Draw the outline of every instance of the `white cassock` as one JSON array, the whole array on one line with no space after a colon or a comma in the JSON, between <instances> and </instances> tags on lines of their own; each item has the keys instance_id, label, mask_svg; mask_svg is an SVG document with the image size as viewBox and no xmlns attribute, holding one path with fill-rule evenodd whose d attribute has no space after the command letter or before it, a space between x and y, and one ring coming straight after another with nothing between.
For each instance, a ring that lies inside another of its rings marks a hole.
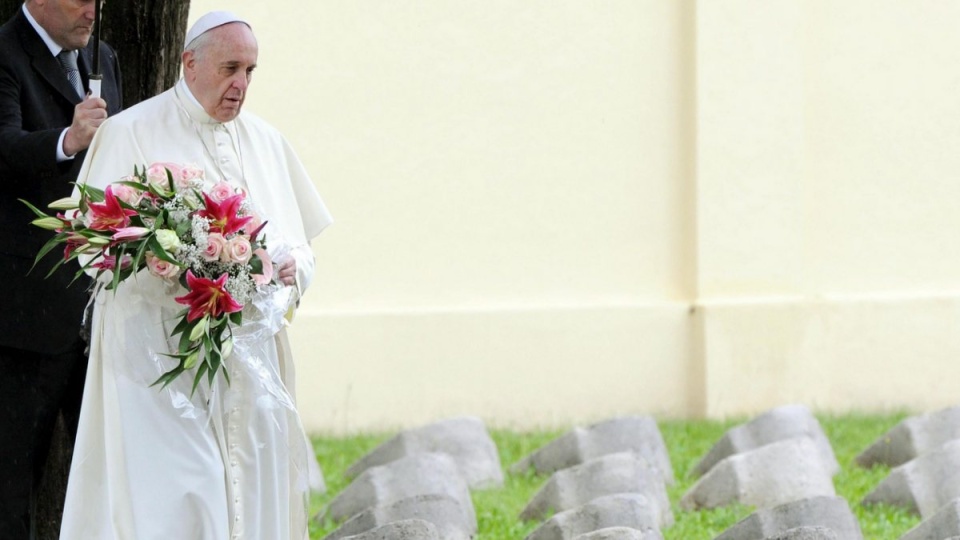
<instances>
[{"instance_id":1,"label":"white cassock","mask_svg":"<svg viewBox=\"0 0 960 540\"><path fill-rule=\"evenodd\" d=\"M292 365L281 318L245 313L232 356L225 362L231 376L229 386L220 374L211 389L204 380L191 397L192 374L188 371L165 389L150 385L177 362L162 355L177 350L169 335L181 306L172 300L180 293L144 271L122 283L116 292L102 290L96 295L90 355L77 441L70 473L61 540L223 540L233 538L256 540L303 540L307 535L310 450L292 400ZM300 293L310 283L315 265L309 244L332 220L298 158L280 134L262 120L245 112L224 124L208 116L181 80L175 87L108 120L100 126L77 181L101 188L154 161L201 165L207 178L224 179L246 189L254 206L268 223L264 230L269 249L276 259L283 249L296 258ZM272 298L282 312L298 293L289 286Z\"/></svg>"}]
</instances>

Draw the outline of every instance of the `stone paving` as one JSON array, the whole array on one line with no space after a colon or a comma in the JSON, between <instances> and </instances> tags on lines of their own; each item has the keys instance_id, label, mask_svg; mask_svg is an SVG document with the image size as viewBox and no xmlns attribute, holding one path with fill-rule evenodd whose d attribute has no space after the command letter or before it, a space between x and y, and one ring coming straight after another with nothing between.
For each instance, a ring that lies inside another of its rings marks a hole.
<instances>
[{"instance_id":1,"label":"stone paving","mask_svg":"<svg viewBox=\"0 0 960 540\"><path fill-rule=\"evenodd\" d=\"M742 503L754 507L754 512L716 536L714 540L860 540L864 538L849 502L835 494L832 478L840 469L829 442L814 415L803 405L788 405L769 410L726 432L700 460L690 474L699 479L676 503L687 512ZM548 477L516 519L540 524L524 540L661 540L674 519L666 486L675 480L670 459L655 419L644 416L627 416L573 429L529 454L509 468L512 475L533 473ZM324 540L467 540L477 535L478 525L470 491L502 487L504 480L497 450L482 421L472 417L449 419L401 432L359 460L346 473L353 480L319 514L340 524ZM860 504L896 504L920 515L924 520L899 540L960 540L960 407L904 420L857 456L857 466L892 465L892 471Z\"/></svg>"}]
</instances>

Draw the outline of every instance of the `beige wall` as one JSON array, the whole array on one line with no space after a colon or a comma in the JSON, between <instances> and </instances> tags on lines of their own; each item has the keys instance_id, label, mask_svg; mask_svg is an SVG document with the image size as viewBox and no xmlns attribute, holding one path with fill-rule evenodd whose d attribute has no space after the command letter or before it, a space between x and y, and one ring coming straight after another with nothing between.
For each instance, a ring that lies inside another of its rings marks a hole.
<instances>
[{"instance_id":1,"label":"beige wall","mask_svg":"<svg viewBox=\"0 0 960 540\"><path fill-rule=\"evenodd\" d=\"M302 416L311 430L350 431L414 425L455 414L478 414L493 424L524 427L582 422L628 412L690 417L750 413L787 401L802 401L823 409L930 408L952 403L960 351L960 239L960 183L952 181L957 167L960 4L940 1L769 0L465 1L218 2L193 0L191 21L207 10L227 7L249 18L261 42L261 58L247 107L281 129L297 149L338 222L314 242L319 272L293 328Z\"/></svg>"}]
</instances>

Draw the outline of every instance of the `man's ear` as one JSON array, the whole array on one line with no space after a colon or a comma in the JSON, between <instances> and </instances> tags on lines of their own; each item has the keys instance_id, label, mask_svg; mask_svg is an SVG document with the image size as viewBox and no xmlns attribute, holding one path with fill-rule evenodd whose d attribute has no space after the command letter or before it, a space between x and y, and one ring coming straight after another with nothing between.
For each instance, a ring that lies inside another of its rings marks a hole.
<instances>
[{"instance_id":1,"label":"man's ear","mask_svg":"<svg viewBox=\"0 0 960 540\"><path fill-rule=\"evenodd\" d=\"M196 60L195 51L189 50L183 52L181 58L184 71L185 74L189 72L191 73L194 71Z\"/></svg>"}]
</instances>

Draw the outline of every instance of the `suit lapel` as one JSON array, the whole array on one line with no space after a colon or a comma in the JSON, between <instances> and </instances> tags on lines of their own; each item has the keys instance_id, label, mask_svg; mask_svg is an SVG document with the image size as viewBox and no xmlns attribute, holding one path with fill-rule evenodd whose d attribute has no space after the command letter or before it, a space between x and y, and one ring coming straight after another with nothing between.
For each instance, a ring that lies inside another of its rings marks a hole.
<instances>
[{"instance_id":1,"label":"suit lapel","mask_svg":"<svg viewBox=\"0 0 960 540\"><path fill-rule=\"evenodd\" d=\"M21 11L17 12L17 27L25 52L30 56L33 69L66 99L75 105L80 102L80 98L69 82L58 61L50 52L46 45L27 20Z\"/></svg>"}]
</instances>

